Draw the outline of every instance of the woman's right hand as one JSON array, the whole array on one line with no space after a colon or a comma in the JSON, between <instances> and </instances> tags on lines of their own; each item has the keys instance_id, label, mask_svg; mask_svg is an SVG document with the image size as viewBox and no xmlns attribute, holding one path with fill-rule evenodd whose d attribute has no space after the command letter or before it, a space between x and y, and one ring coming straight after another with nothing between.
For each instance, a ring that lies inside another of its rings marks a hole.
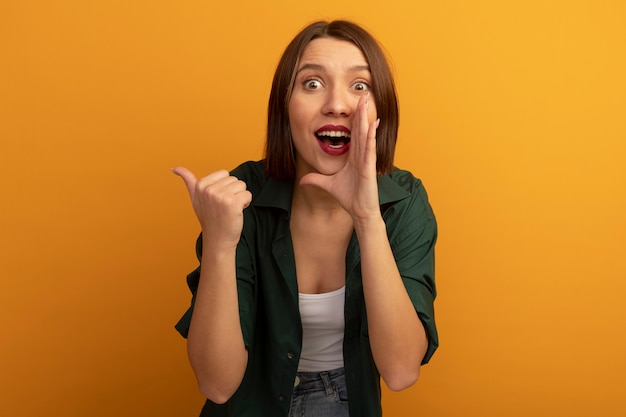
<instances>
[{"instance_id":1,"label":"woman's right hand","mask_svg":"<svg viewBox=\"0 0 626 417\"><path fill-rule=\"evenodd\" d=\"M243 227L243 210L251 203L252 197L244 182L231 175L225 170L220 170L212 173L198 180L193 173L184 167L172 168L173 173L182 178L188 190L194 210L202 228L203 240L217 250L224 249L234 249L238 244Z\"/></svg>"}]
</instances>

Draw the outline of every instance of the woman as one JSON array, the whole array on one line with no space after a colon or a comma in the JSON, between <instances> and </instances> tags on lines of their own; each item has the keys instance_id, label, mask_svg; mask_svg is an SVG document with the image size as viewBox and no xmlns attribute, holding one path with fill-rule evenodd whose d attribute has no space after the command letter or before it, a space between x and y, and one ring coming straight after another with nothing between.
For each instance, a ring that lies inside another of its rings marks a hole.
<instances>
[{"instance_id":1,"label":"woman","mask_svg":"<svg viewBox=\"0 0 626 417\"><path fill-rule=\"evenodd\" d=\"M275 73L269 103L266 154L264 161L244 163L231 173L221 170L200 179L183 167L173 169L184 180L202 229L196 248L202 266L187 277L193 294L192 305L176 327L188 340L188 354L202 392L208 399L201 416L381 416L380 376L391 390L403 390L417 381L421 365L429 360L438 344L433 312L436 223L421 182L409 173L392 167L398 124L398 111L393 78L381 48L367 31L349 21L315 22L301 31L288 46Z\"/></svg>"}]
</instances>

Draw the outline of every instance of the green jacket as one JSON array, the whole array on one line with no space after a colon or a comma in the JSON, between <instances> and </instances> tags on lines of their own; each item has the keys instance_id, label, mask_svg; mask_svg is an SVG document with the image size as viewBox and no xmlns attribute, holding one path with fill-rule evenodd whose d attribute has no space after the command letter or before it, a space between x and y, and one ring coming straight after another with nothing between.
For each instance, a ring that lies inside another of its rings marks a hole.
<instances>
[{"instance_id":1,"label":"green jacket","mask_svg":"<svg viewBox=\"0 0 626 417\"><path fill-rule=\"evenodd\" d=\"M245 182L253 197L251 205L244 210L244 225L237 251L237 280L241 325L244 341L249 353L247 369L240 387L226 404L220 405L207 401L200 416L265 417L287 417L301 350L302 331L298 303L298 293L294 255L289 226L293 182L275 180L265 175L262 161L244 163L231 173ZM436 221L421 182L406 171L396 170L378 178L379 199L391 247L406 289L427 332L429 345L422 363L427 363L438 346L438 338L434 320L433 302L436 294L434 276L434 248L437 235ZM344 360L351 417L376 417L382 415L381 404L380 376L373 360L368 335L367 318L362 285L359 245L354 233L346 252L346 274ZM183 337L187 336L200 274L200 266L186 277L193 296L191 306L175 327ZM201 254L201 236L196 245L198 259Z\"/></svg>"}]
</instances>

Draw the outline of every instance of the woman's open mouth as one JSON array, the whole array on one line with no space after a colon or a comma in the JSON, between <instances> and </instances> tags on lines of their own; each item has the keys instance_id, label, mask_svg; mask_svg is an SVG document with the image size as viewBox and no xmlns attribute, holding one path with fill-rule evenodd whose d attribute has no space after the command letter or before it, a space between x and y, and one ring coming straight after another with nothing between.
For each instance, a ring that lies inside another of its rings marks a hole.
<instances>
[{"instance_id":1,"label":"woman's open mouth","mask_svg":"<svg viewBox=\"0 0 626 417\"><path fill-rule=\"evenodd\" d=\"M342 155L349 150L350 140L350 130L343 126L336 126L328 125L319 129L315 134L315 135L322 150L329 155L334 156Z\"/></svg>"}]
</instances>

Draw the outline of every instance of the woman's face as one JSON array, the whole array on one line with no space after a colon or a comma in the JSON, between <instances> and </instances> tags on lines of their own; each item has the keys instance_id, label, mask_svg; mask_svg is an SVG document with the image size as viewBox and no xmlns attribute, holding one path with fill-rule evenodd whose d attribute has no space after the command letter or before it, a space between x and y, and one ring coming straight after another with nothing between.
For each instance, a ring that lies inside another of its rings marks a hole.
<instances>
[{"instance_id":1,"label":"woman's face","mask_svg":"<svg viewBox=\"0 0 626 417\"><path fill-rule=\"evenodd\" d=\"M301 56L295 79L295 83L288 106L288 112L292 137L296 155L296 176L299 177L309 172L317 172L328 175L338 172L346 163L350 146L350 134L359 98L367 93L371 87L371 76L368 64L360 49L350 42L333 38L319 38L310 42L304 50ZM374 122L377 116L373 95L369 94L368 123Z\"/></svg>"}]
</instances>

